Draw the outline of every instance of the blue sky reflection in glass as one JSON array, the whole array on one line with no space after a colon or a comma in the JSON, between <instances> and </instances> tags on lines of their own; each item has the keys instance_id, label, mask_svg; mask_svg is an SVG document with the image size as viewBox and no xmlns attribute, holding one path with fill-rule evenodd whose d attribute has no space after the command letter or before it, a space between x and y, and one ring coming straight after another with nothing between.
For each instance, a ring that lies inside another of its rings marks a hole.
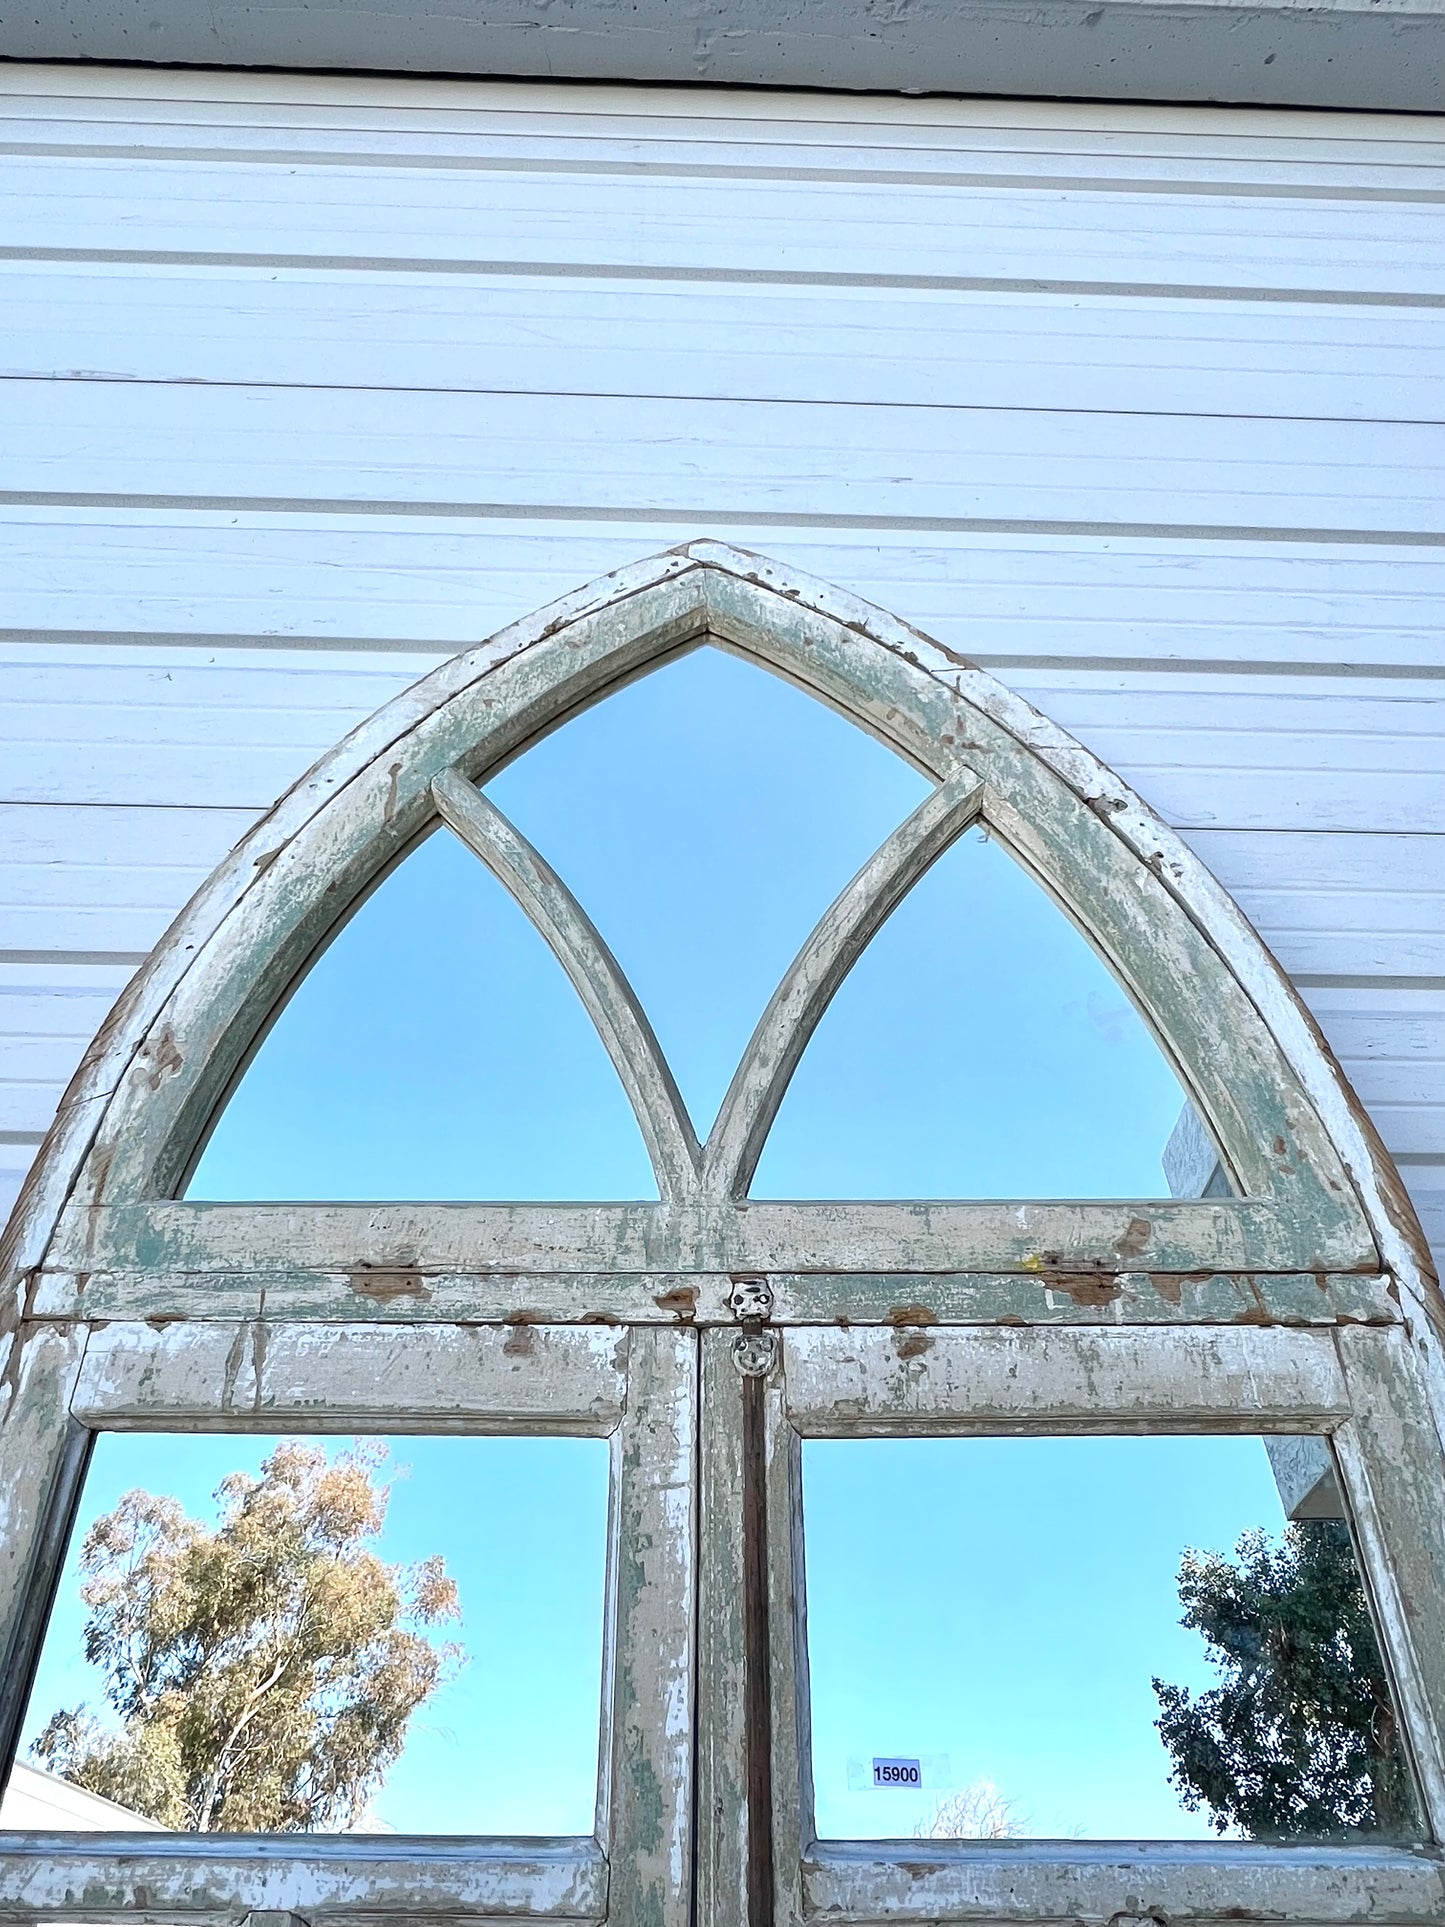
<instances>
[{"instance_id":1,"label":"blue sky reflection in glass","mask_svg":"<svg viewBox=\"0 0 1445 1927\"><path fill-rule=\"evenodd\" d=\"M1199 1635L1182 1629L1176 1579L1187 1546L1228 1553L1250 1527L1278 1533L1285 1519L1262 1440L1225 1435L806 1440L803 1449L804 1531L817 1822L820 1838L904 1837L931 1819L947 1790L849 1790L848 1761L853 1758L943 1756L954 1792L988 1782L1012 1806L1020 1835L1050 1838L1215 1838L1207 1812L1186 1813L1168 1782L1170 1760L1157 1732L1152 1675L1199 1692L1218 1683Z\"/></svg>"},{"instance_id":2,"label":"blue sky reflection in glass","mask_svg":"<svg viewBox=\"0 0 1445 1927\"><path fill-rule=\"evenodd\" d=\"M294 992L229 1101L187 1191L195 1199L650 1198L657 1194L639 1131L599 1040L546 944L480 862L444 830L414 850L358 910ZM623 687L538 742L489 783L486 791L561 875L616 955L656 1029L700 1135L705 1135L758 1016L819 914L929 788L922 776L863 730L780 678L715 648L700 648ZM1158 1159L1184 1098L1169 1065L1127 997L1067 918L1003 850L973 829L918 884L853 969L799 1067L752 1187L756 1196L1157 1196L1165 1191Z\"/></svg>"},{"instance_id":3,"label":"blue sky reflection in glass","mask_svg":"<svg viewBox=\"0 0 1445 1927\"><path fill-rule=\"evenodd\" d=\"M379 1830L423 1834L590 1834L595 1824L610 1450L605 1438L407 1436L392 1438L381 1476L392 1484L385 1525L373 1548L389 1563L413 1564L440 1552L459 1589L462 1619L439 1628L439 1639L457 1639L467 1651L462 1666L412 1718L403 1752L370 1808ZM229 1471L256 1473L276 1438L256 1435L105 1433L98 1438L27 1715L20 1759L56 1708L84 1702L114 1725L104 1698L105 1676L84 1660L79 1561L85 1532L133 1487L174 1498L208 1530L218 1522L212 1492ZM336 1456L349 1440L310 1440Z\"/></svg>"}]
</instances>

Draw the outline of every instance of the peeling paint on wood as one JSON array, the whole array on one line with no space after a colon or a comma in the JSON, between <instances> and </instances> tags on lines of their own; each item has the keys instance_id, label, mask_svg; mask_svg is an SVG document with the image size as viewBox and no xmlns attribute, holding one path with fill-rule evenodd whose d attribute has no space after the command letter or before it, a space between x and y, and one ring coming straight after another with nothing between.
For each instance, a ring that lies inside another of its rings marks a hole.
<instances>
[{"instance_id":1,"label":"peeling paint on wood","mask_svg":"<svg viewBox=\"0 0 1445 1927\"><path fill-rule=\"evenodd\" d=\"M357 1426L610 1434L614 1458L600 1842L425 1843L146 1841L0 1841L0 1921L188 1917L233 1927L246 1911L341 1921L518 1917L682 1927L691 1916L695 1760L701 1922L746 1918L750 1825L742 1730L738 1422L732 1278L766 1279L783 1369L751 1384L767 1411L774 1858L779 1927L810 1913L842 1919L1420 1921L1445 1918L1439 1867L1421 1854L1005 1844L982 1851L929 1842L907 1856L810 1846L797 1435L995 1428L1289 1430L1333 1434L1437 1836L1444 1837L1444 1375L1440 1295L1398 1178L1304 1009L1241 915L1182 844L1106 769L1029 706L938 644L847 595L720 544L697 543L595 583L449 663L359 727L220 866L123 997L77 1073L5 1237L0 1378L0 1634L15 1644L39 1595L43 1526L74 1424L349 1431ZM629 1092L655 1165L659 1203L212 1205L175 1200L215 1105L272 1010L340 917L440 811L512 891L567 968ZM1149 1021L1220 1148L1237 1196L1189 1200L753 1204L740 1194L809 1031L869 933L951 837L979 814L1102 951ZM644 1013L570 892L473 786L542 731L654 661L705 638L783 671L890 744L940 785L824 915L767 1010L701 1150Z\"/></svg>"}]
</instances>

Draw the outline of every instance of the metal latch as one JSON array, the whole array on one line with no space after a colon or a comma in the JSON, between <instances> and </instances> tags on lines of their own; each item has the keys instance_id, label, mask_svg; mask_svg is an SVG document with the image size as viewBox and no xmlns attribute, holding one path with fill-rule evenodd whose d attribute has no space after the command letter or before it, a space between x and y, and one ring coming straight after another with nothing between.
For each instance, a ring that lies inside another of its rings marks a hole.
<instances>
[{"instance_id":1,"label":"metal latch","mask_svg":"<svg viewBox=\"0 0 1445 1927\"><path fill-rule=\"evenodd\" d=\"M732 1356L735 1367L744 1377L761 1378L768 1376L776 1364L778 1347L776 1333L764 1328L774 1308L773 1293L766 1279L761 1277L735 1277L728 1302L735 1318L744 1328L733 1341Z\"/></svg>"}]
</instances>

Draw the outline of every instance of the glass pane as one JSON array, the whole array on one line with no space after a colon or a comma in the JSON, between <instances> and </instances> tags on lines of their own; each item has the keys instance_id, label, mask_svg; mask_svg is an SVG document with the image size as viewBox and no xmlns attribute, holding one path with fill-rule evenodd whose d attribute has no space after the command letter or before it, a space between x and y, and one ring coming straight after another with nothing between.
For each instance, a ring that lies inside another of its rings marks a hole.
<instances>
[{"instance_id":1,"label":"glass pane","mask_svg":"<svg viewBox=\"0 0 1445 1927\"><path fill-rule=\"evenodd\" d=\"M1009 855L982 831L969 831L916 885L853 967L805 1052L763 1151L751 1195L761 1198L1033 1198L1168 1197L1161 1156L1181 1110L1184 1094L1161 1050L1121 988L1069 920Z\"/></svg>"},{"instance_id":2,"label":"glass pane","mask_svg":"<svg viewBox=\"0 0 1445 1927\"><path fill-rule=\"evenodd\" d=\"M750 1035L781 976L821 913L876 848L927 794L929 785L887 748L818 701L766 671L710 647L671 662L575 717L489 783L486 792L558 870L604 936L647 1011L701 1136L705 1136Z\"/></svg>"},{"instance_id":3,"label":"glass pane","mask_svg":"<svg viewBox=\"0 0 1445 1927\"><path fill-rule=\"evenodd\" d=\"M807 1625L818 1834L823 1838L970 1837L1134 1838L1287 1838L1416 1833L1414 1797L1327 1446L1315 1438L1094 1437L808 1440L803 1449Z\"/></svg>"},{"instance_id":4,"label":"glass pane","mask_svg":"<svg viewBox=\"0 0 1445 1927\"><path fill-rule=\"evenodd\" d=\"M657 1190L635 1116L596 1031L552 952L502 886L449 831L431 835L386 878L317 960L282 1011L226 1105L185 1194L203 1200L530 1199L653 1198Z\"/></svg>"},{"instance_id":5,"label":"glass pane","mask_svg":"<svg viewBox=\"0 0 1445 1927\"><path fill-rule=\"evenodd\" d=\"M590 1834L595 1826L610 1451L605 1439L430 1436L347 1441L226 1435L101 1434L29 1704L19 1761L0 1819L15 1827L458 1834Z\"/></svg>"}]
</instances>

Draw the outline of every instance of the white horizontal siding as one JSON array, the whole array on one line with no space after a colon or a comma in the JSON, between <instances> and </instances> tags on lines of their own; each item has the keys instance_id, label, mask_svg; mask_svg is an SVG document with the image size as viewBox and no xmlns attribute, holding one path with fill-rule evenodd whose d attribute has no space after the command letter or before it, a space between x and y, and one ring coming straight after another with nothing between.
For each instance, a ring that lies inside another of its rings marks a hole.
<instances>
[{"instance_id":1,"label":"white horizontal siding","mask_svg":"<svg viewBox=\"0 0 1445 1927\"><path fill-rule=\"evenodd\" d=\"M119 986L199 880L259 812L344 730L448 653L596 573L702 532L759 547L883 603L1000 674L1097 751L1187 835L1295 977L1445 1243L1445 174L1445 122L1398 118L139 72L16 68L0 74L0 1049L0 1196L18 1180L66 1076Z\"/></svg>"},{"instance_id":2,"label":"white horizontal siding","mask_svg":"<svg viewBox=\"0 0 1445 1927\"><path fill-rule=\"evenodd\" d=\"M1287 302L1284 316L1247 301L1096 296L1067 303L1050 294L976 292L968 303L935 289L609 281L586 278L283 268L263 277L252 267L14 260L8 264L0 375L317 387L535 394L566 384L568 394L698 399L1406 421L1438 420L1445 411L1445 309L1403 309L1385 336L1374 308ZM166 304L167 328L154 327L157 302Z\"/></svg>"},{"instance_id":3,"label":"white horizontal siding","mask_svg":"<svg viewBox=\"0 0 1445 1927\"><path fill-rule=\"evenodd\" d=\"M350 513L0 504L0 561L6 632L75 635L339 647L362 643L413 653L419 645L452 652L583 580L703 531L772 552L898 611L992 669L1073 660L1148 669L1189 661L1254 676L1275 669L1357 679L1362 672L1440 674L1445 613L1445 545L1247 540L1229 533L1142 537L1107 527L1087 534L1018 529L937 533L870 523L843 528L825 518L651 513L380 514L358 503Z\"/></svg>"}]
</instances>

